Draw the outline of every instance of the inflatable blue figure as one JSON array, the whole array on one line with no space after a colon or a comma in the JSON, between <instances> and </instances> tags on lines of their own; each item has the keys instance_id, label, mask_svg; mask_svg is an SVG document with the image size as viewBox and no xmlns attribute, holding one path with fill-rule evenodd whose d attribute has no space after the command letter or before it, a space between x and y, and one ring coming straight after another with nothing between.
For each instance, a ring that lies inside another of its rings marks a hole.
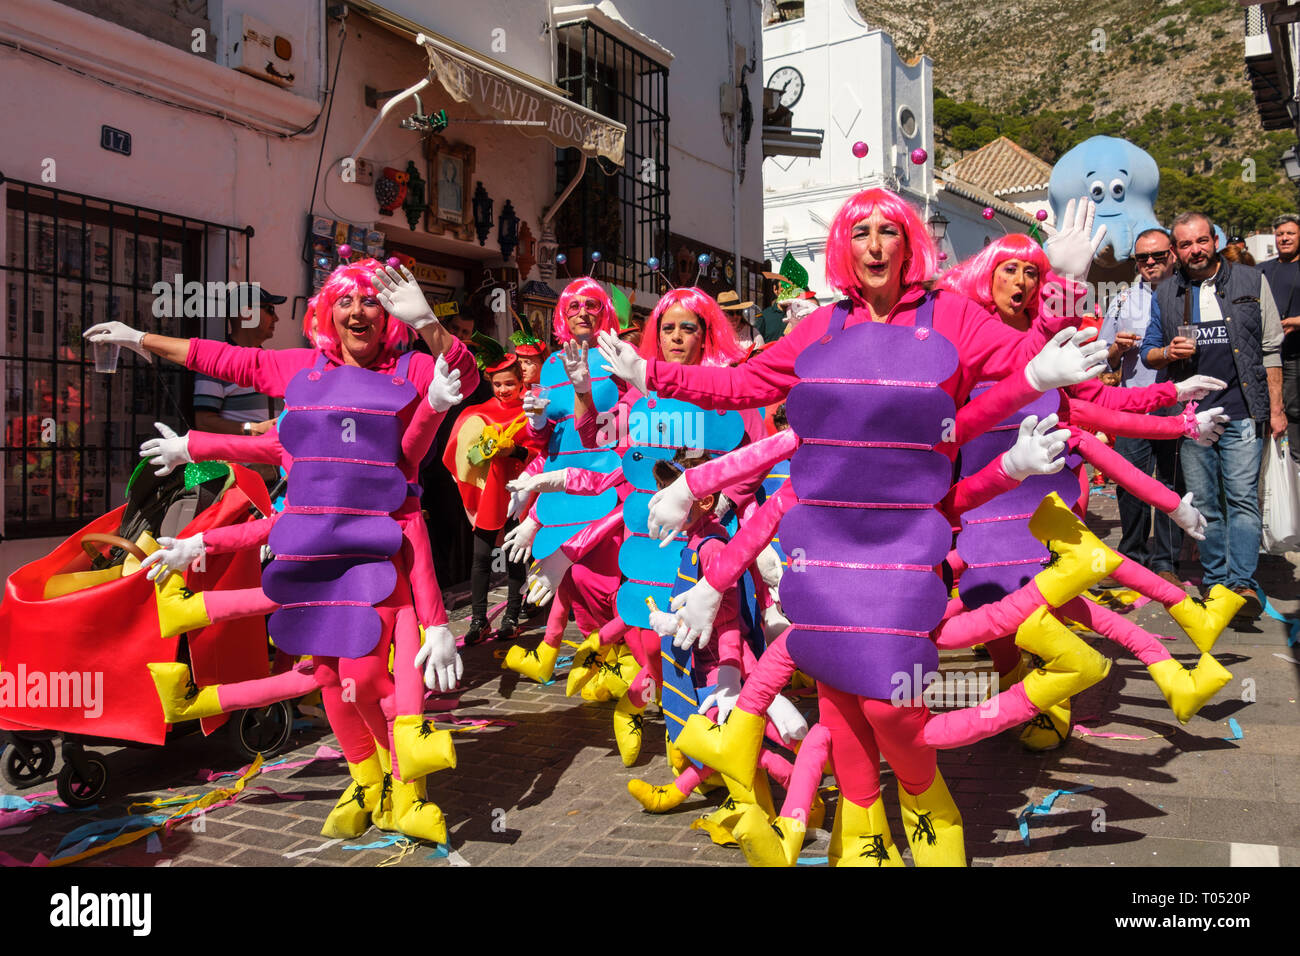
<instances>
[{"instance_id":1,"label":"inflatable blue figure","mask_svg":"<svg viewBox=\"0 0 1300 956\"><path fill-rule=\"evenodd\" d=\"M1077 145L1062 156L1053 169L1049 182L1049 198L1056 220L1060 220L1069 201L1085 195L1096 204L1096 226L1106 225L1107 233L1101 249L1110 246L1115 260L1119 263L1131 257L1136 236L1147 228L1161 228L1154 209L1159 183L1159 171L1153 157L1127 140L1105 136L1094 136Z\"/></svg>"}]
</instances>

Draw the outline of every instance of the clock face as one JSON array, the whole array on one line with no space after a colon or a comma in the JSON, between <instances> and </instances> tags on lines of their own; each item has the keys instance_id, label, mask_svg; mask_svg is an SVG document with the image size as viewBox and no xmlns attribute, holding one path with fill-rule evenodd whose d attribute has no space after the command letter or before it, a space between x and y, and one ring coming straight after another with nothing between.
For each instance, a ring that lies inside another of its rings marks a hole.
<instances>
[{"instance_id":1,"label":"clock face","mask_svg":"<svg viewBox=\"0 0 1300 956\"><path fill-rule=\"evenodd\" d=\"M782 93L780 100L781 105L787 109L792 108L802 95L804 82L802 76L796 68L788 66L779 69L773 73L767 84L767 88L774 89L780 89Z\"/></svg>"}]
</instances>

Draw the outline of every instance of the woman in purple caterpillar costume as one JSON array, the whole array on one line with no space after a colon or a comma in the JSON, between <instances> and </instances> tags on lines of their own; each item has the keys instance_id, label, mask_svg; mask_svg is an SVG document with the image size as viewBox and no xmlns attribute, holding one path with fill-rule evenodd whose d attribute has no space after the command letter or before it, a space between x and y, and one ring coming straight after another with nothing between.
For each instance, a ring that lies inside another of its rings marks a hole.
<instances>
[{"instance_id":1,"label":"woman in purple caterpillar costume","mask_svg":"<svg viewBox=\"0 0 1300 956\"><path fill-rule=\"evenodd\" d=\"M921 864L964 864L960 819L921 734L928 714L917 687L906 706L892 704L897 675L934 670L938 658L930 634L941 624L947 603L943 580L934 570L950 548L950 526L934 507L949 494L953 450L937 451L975 381L986 377L1008 378L997 400L1008 403L988 426L1041 391L1096 374L1100 343L1083 346L1090 335L1061 336L1036 355L1044 341L1021 340L967 298L944 293L928 295L920 283L934 272L938 255L915 211L887 189L868 189L851 198L834 218L828 243L827 281L848 294L851 301L816 311L768 350L734 370L717 370L645 362L610 336L599 342L612 372L636 384L707 407L744 408L786 399L792 432L806 430L787 484L799 501L781 535L785 547L803 546L820 564L788 577L782 605L793 623L787 640L794 663L818 679L821 721L830 730L832 761L842 794L830 851L834 862L896 866L901 861L888 830L880 797L879 758L883 754L896 772L913 857ZM682 744L683 752L727 772L714 753L694 753ZM739 701L726 726L745 710Z\"/></svg>"},{"instance_id":2,"label":"woman in purple caterpillar costume","mask_svg":"<svg viewBox=\"0 0 1300 956\"><path fill-rule=\"evenodd\" d=\"M325 832L351 836L364 831L372 815L409 835L445 842L446 830L440 811L425 800L423 775L439 766L454 766L454 752L444 735L430 734L422 718L423 691L416 662L426 656L443 681L454 685L457 660L437 589L412 476L449 401L439 410L423 399L437 380L434 360L421 354L398 355L397 348L417 326L433 348L444 349L462 375L473 375L473 359L463 347L439 328L412 277L383 272L377 261L341 265L309 305L304 329L318 348L274 352L149 335L112 323L90 329L87 336L119 341L143 354L151 352L289 400L280 436L290 474L289 506L278 521L261 523L259 539L199 541L197 550L249 546L269 538L283 557L267 570L265 591L171 595L160 589L160 609L199 627L212 618L275 611L270 629L282 650L313 655L311 664L251 685L217 685L189 691L186 667L154 669L160 696L178 719L206 710L248 705L246 698L284 699L319 685L356 785L327 820ZM159 559L168 568L183 567L197 544L187 539ZM429 645L420 653L417 614L429 630ZM355 688L354 704L344 705L338 689L345 683ZM389 647L395 643L395 681L388 668ZM390 747L398 759L396 769L389 762Z\"/></svg>"},{"instance_id":3,"label":"woman in purple caterpillar costume","mask_svg":"<svg viewBox=\"0 0 1300 956\"><path fill-rule=\"evenodd\" d=\"M1187 434L1209 444L1222 430L1214 409L1198 414L1193 401L1181 417L1160 417L1127 414L1118 408L1145 409L1197 398L1216 381L1197 377L1181 383L1164 383L1145 389L1106 389L1093 381L1046 395L972 442L962 454L963 473L973 472L1007 448L1023 415L1057 412L1070 430L1068 469L1056 475L1035 478L964 516L953 565L959 572L960 600L968 607L978 607L1022 587L1047 554L1028 532L1024 520L1043 495L1055 491L1082 516L1086 511L1086 461L1101 469L1141 499L1165 511L1194 538L1204 521L1191 503L1140 472L1084 429L1103 429L1109 434L1170 438ZM1078 621L1131 651L1148 669L1180 721L1185 722L1232 677L1208 652L1242 600L1223 588L1202 605L1143 567L1117 557L1116 578L1163 603L1203 652L1196 669L1187 671L1154 636L1105 607L1078 597L1060 609L1056 616ZM995 309L1006 326L1024 332L1037 322L1051 329L1053 302L1069 298L1048 293L1061 287L1063 279L1051 265L1058 259L1067 275L1073 267L1050 241L1046 253L1029 236L1013 235L1000 240L944 276L940 287L955 289ZM1032 750L1052 749L1065 741L1071 724L1068 699L1043 710L1024 696L1019 652L1009 637L988 643L1003 678L1004 697L985 715L976 710L945 715L927 729L927 740L939 747L953 747L985 737L1029 719L1021 740ZM1078 219L1085 237L1091 226L1086 215Z\"/></svg>"}]
</instances>

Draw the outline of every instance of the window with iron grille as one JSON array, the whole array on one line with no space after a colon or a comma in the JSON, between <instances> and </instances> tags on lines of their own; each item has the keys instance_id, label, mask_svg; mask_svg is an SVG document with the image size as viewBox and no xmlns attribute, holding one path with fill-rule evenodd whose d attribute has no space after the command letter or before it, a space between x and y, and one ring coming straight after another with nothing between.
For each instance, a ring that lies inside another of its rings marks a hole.
<instances>
[{"instance_id":1,"label":"window with iron grille","mask_svg":"<svg viewBox=\"0 0 1300 956\"><path fill-rule=\"evenodd\" d=\"M183 314L195 311L170 293L156 305L155 282L209 283L228 282L231 253L242 242L245 265L250 260L252 231L25 182L4 180L7 249L0 267L4 277L4 341L0 361L4 365L3 536L13 538L66 535L123 503L127 484L139 461L139 443L157 434L152 423L161 420L183 431L192 415L193 373L156 359L151 365L123 348L115 374L96 373L93 350L81 336L89 325L114 319L141 330L182 337L223 337L225 320Z\"/></svg>"},{"instance_id":2,"label":"window with iron grille","mask_svg":"<svg viewBox=\"0 0 1300 956\"><path fill-rule=\"evenodd\" d=\"M591 251L601 252L602 263L595 275L627 288L658 292L644 264L651 255L668 262L669 201L667 68L584 19L557 27L557 84L577 102L627 126L625 164L615 171L601 158L589 163L582 181L556 215L555 228L559 249L568 255L572 272L587 271ZM580 157L577 149L557 150L557 194L577 175Z\"/></svg>"}]
</instances>

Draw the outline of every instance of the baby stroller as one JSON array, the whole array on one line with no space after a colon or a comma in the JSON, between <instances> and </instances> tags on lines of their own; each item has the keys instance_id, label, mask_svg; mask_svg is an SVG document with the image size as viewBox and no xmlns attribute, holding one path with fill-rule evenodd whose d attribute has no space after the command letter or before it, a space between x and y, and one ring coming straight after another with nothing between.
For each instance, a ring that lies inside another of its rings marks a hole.
<instances>
[{"instance_id":1,"label":"baby stroller","mask_svg":"<svg viewBox=\"0 0 1300 956\"><path fill-rule=\"evenodd\" d=\"M147 663L180 660L189 663L196 681L209 685L268 676L268 641L263 619L251 618L216 624L176 638L161 639L154 585L138 568L158 536L182 537L259 518L271 512L263 480L246 468L219 462L193 464L159 479L141 462L128 486L126 505L87 524L46 556L10 574L0 606L0 744L6 744L0 771L13 787L31 787L49 778L55 766L54 738L61 736L64 763L57 776L57 791L67 806L80 807L96 803L108 789L109 769L102 755L86 751L86 745L163 744L168 732ZM201 730L209 735L226 724L229 741L240 760L277 753L286 746L292 732L292 705L284 703L267 708L202 719ZM261 566L256 550L209 557L203 571L186 571L186 585L195 590L258 587ZM193 722L174 732L193 732Z\"/></svg>"}]
</instances>

